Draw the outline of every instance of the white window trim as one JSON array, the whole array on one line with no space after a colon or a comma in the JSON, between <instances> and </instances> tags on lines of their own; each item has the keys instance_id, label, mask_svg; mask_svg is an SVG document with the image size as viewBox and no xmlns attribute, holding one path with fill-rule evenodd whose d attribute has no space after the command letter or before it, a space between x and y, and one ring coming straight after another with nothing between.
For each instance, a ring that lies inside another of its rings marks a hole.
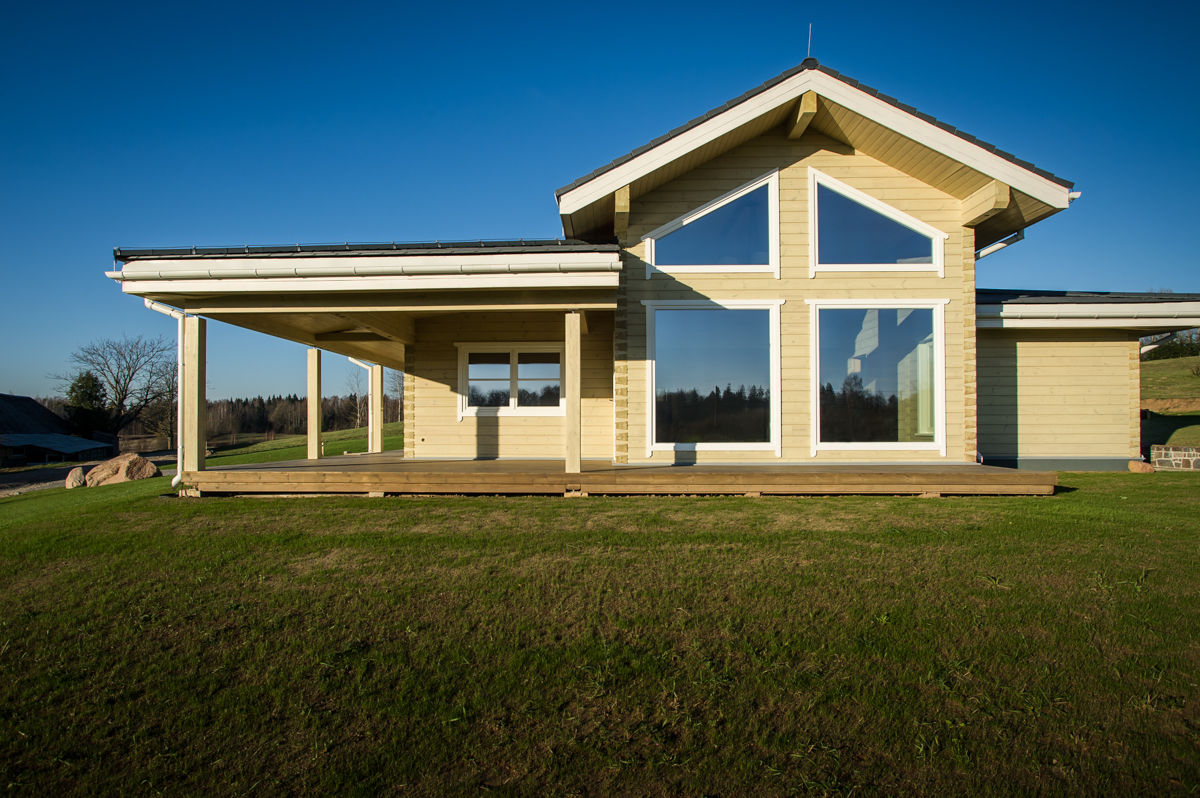
<instances>
[{"instance_id":1,"label":"white window trim","mask_svg":"<svg viewBox=\"0 0 1200 798\"><path fill-rule=\"evenodd\" d=\"M779 173L776 169L728 192L681 216L659 227L642 237L646 267L645 279L649 280L655 272L667 274L676 273L770 273L778 280L780 276L779 190ZM655 265L655 241L763 186L768 186L768 264L740 265L706 264L682 265Z\"/></svg>"},{"instance_id":2,"label":"white window trim","mask_svg":"<svg viewBox=\"0 0 1200 798\"><path fill-rule=\"evenodd\" d=\"M944 278L945 244L948 234L864 192L808 166L809 184L809 276L814 279L818 272L853 272L868 271L913 272L936 271L939 277ZM824 186L918 233L931 239L932 264L823 264L818 261L819 238L818 186Z\"/></svg>"},{"instance_id":3,"label":"white window trim","mask_svg":"<svg viewBox=\"0 0 1200 798\"><path fill-rule=\"evenodd\" d=\"M646 403L646 457L651 457L655 452L706 451L772 451L776 457L782 457L781 432L782 428L780 307L787 301L783 299L711 300L641 300L646 310L646 373L648 397ZM655 310L718 309L769 310L770 378L769 417L770 441L758 443L657 443L655 431L655 365Z\"/></svg>"},{"instance_id":4,"label":"white window trim","mask_svg":"<svg viewBox=\"0 0 1200 798\"><path fill-rule=\"evenodd\" d=\"M810 317L810 432L811 456L816 457L820 451L936 451L943 457L947 455L945 309L950 299L898 299L876 300L841 299L806 299ZM935 361L934 384L936 391L934 399L935 426L933 442L823 442L819 441L820 415L819 311L828 308L851 309L931 309L933 313L933 326Z\"/></svg>"},{"instance_id":5,"label":"white window trim","mask_svg":"<svg viewBox=\"0 0 1200 798\"><path fill-rule=\"evenodd\" d=\"M565 416L565 398L562 394L562 370L564 366L565 348L563 342L455 342L454 346L458 349L458 422L466 417L551 416ZM522 407L517 405L517 379L516 360L518 353L558 353L560 360L560 401L558 407ZM510 398L508 407L474 407L468 405L469 386L468 373L468 354L481 352L492 353L508 353L510 357Z\"/></svg>"}]
</instances>

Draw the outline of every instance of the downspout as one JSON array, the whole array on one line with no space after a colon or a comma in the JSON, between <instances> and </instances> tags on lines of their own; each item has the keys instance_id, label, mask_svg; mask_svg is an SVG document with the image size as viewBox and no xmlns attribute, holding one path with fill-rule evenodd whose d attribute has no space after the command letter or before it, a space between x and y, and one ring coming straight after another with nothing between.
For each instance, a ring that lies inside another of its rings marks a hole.
<instances>
[{"instance_id":1,"label":"downspout","mask_svg":"<svg viewBox=\"0 0 1200 798\"><path fill-rule=\"evenodd\" d=\"M174 317L177 322L177 398L176 421L176 472L170 484L172 488L177 488L182 481L183 461L183 439L182 435L184 388L184 349L183 340L184 336L183 321L187 314L153 301L147 298L144 302L146 308Z\"/></svg>"}]
</instances>

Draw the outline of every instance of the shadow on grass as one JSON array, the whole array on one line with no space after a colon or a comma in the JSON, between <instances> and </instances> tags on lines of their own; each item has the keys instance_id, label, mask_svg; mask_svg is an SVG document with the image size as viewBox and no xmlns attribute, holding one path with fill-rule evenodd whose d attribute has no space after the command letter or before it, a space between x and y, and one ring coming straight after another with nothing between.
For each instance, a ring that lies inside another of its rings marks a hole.
<instances>
[{"instance_id":1,"label":"shadow on grass","mask_svg":"<svg viewBox=\"0 0 1200 798\"><path fill-rule=\"evenodd\" d=\"M1200 414L1165 415L1149 411L1141 423L1141 445L1143 454L1148 456L1151 445L1164 445L1169 443L1179 445L1187 445L1194 440L1200 440ZM1181 435L1176 434L1186 431ZM1171 440L1177 437L1181 439Z\"/></svg>"}]
</instances>

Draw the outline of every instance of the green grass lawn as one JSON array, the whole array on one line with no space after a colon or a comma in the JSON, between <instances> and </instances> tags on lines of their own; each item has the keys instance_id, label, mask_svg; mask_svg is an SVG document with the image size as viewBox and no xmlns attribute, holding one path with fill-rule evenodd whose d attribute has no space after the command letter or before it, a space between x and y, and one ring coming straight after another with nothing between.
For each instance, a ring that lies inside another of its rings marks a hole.
<instances>
[{"instance_id":1,"label":"green grass lawn","mask_svg":"<svg viewBox=\"0 0 1200 798\"><path fill-rule=\"evenodd\" d=\"M1200 376L1192 375L1192 369L1200 369L1200 356L1141 362L1141 390L1143 399L1160 400L1192 400L1200 403ZM1183 446L1200 446L1200 413L1188 409L1181 412L1156 412L1142 422L1142 444L1145 449L1154 444L1167 444Z\"/></svg>"},{"instance_id":2,"label":"green grass lawn","mask_svg":"<svg viewBox=\"0 0 1200 798\"><path fill-rule=\"evenodd\" d=\"M71 492L58 489L0 500L0 782L15 794L475 794L780 795L800 793L953 793L1195 794L1200 788L1200 474L1063 474L1060 494L1042 498L435 498L181 499L169 497L166 478Z\"/></svg>"},{"instance_id":3,"label":"green grass lawn","mask_svg":"<svg viewBox=\"0 0 1200 798\"><path fill-rule=\"evenodd\" d=\"M307 444L305 435L281 437L248 445L219 449L205 461L209 465L216 466L263 462L275 462L307 458ZM366 452L368 443L366 427L346 430L322 432L322 439L325 443L324 451L327 456L340 455L346 452L357 453ZM384 450L403 449L402 422L384 424Z\"/></svg>"},{"instance_id":4,"label":"green grass lawn","mask_svg":"<svg viewBox=\"0 0 1200 798\"><path fill-rule=\"evenodd\" d=\"M1143 399L1173 399L1200 398L1200 377L1193 374L1192 369L1200 368L1200 356L1187 357L1141 362L1141 387Z\"/></svg>"}]
</instances>

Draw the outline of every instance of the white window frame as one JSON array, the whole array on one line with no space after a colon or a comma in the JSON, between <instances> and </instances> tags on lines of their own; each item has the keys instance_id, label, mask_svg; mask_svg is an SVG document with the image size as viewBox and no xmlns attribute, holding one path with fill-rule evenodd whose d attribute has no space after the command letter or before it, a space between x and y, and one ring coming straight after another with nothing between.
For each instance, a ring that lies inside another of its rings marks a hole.
<instances>
[{"instance_id":1,"label":"white window frame","mask_svg":"<svg viewBox=\"0 0 1200 798\"><path fill-rule=\"evenodd\" d=\"M809 278L815 278L818 272L857 272L876 271L899 272L935 272L943 279L945 275L945 242L949 238L948 234L863 192L812 167L808 167L809 187ZM918 233L931 239L932 262L928 264L824 264L819 262L819 227L818 186L823 186Z\"/></svg>"},{"instance_id":2,"label":"white window frame","mask_svg":"<svg viewBox=\"0 0 1200 798\"><path fill-rule=\"evenodd\" d=\"M945 298L935 299L890 299L870 300L848 299L806 299L810 316L810 428L811 456L816 457L821 451L936 451L943 457L947 455L945 307L951 300ZM868 310L873 309L929 309L933 311L934 360L934 442L820 442L820 336L819 313L822 309Z\"/></svg>"},{"instance_id":3,"label":"white window frame","mask_svg":"<svg viewBox=\"0 0 1200 798\"><path fill-rule=\"evenodd\" d=\"M706 300L642 300L646 313L646 373L648 396L646 403L646 457L652 457L655 452L706 451L772 451L776 457L782 457L782 380L780 334L780 310L786 299L744 299L730 300L710 299ZM692 309L769 310L770 383L769 390L769 424L770 440L765 442L685 443L656 443L655 414L656 396L655 311L660 310L688 310Z\"/></svg>"},{"instance_id":4,"label":"white window frame","mask_svg":"<svg viewBox=\"0 0 1200 798\"><path fill-rule=\"evenodd\" d=\"M646 267L645 277L648 281L655 272L667 274L678 273L771 273L776 279L780 279L779 204L779 171L776 169L736 188L657 228L642 237ZM768 186L768 264L727 264L655 265L655 246L657 240L764 186Z\"/></svg>"},{"instance_id":5,"label":"white window frame","mask_svg":"<svg viewBox=\"0 0 1200 798\"><path fill-rule=\"evenodd\" d=\"M454 342L458 352L458 422L466 417L545 416L565 416L565 397L562 390L565 350L563 342ZM558 406L517 406L517 358L520 353L555 353L559 354L560 376L560 400ZM470 353L509 353L510 373L510 395L508 407L477 407L468 405L469 395L468 362Z\"/></svg>"}]
</instances>

